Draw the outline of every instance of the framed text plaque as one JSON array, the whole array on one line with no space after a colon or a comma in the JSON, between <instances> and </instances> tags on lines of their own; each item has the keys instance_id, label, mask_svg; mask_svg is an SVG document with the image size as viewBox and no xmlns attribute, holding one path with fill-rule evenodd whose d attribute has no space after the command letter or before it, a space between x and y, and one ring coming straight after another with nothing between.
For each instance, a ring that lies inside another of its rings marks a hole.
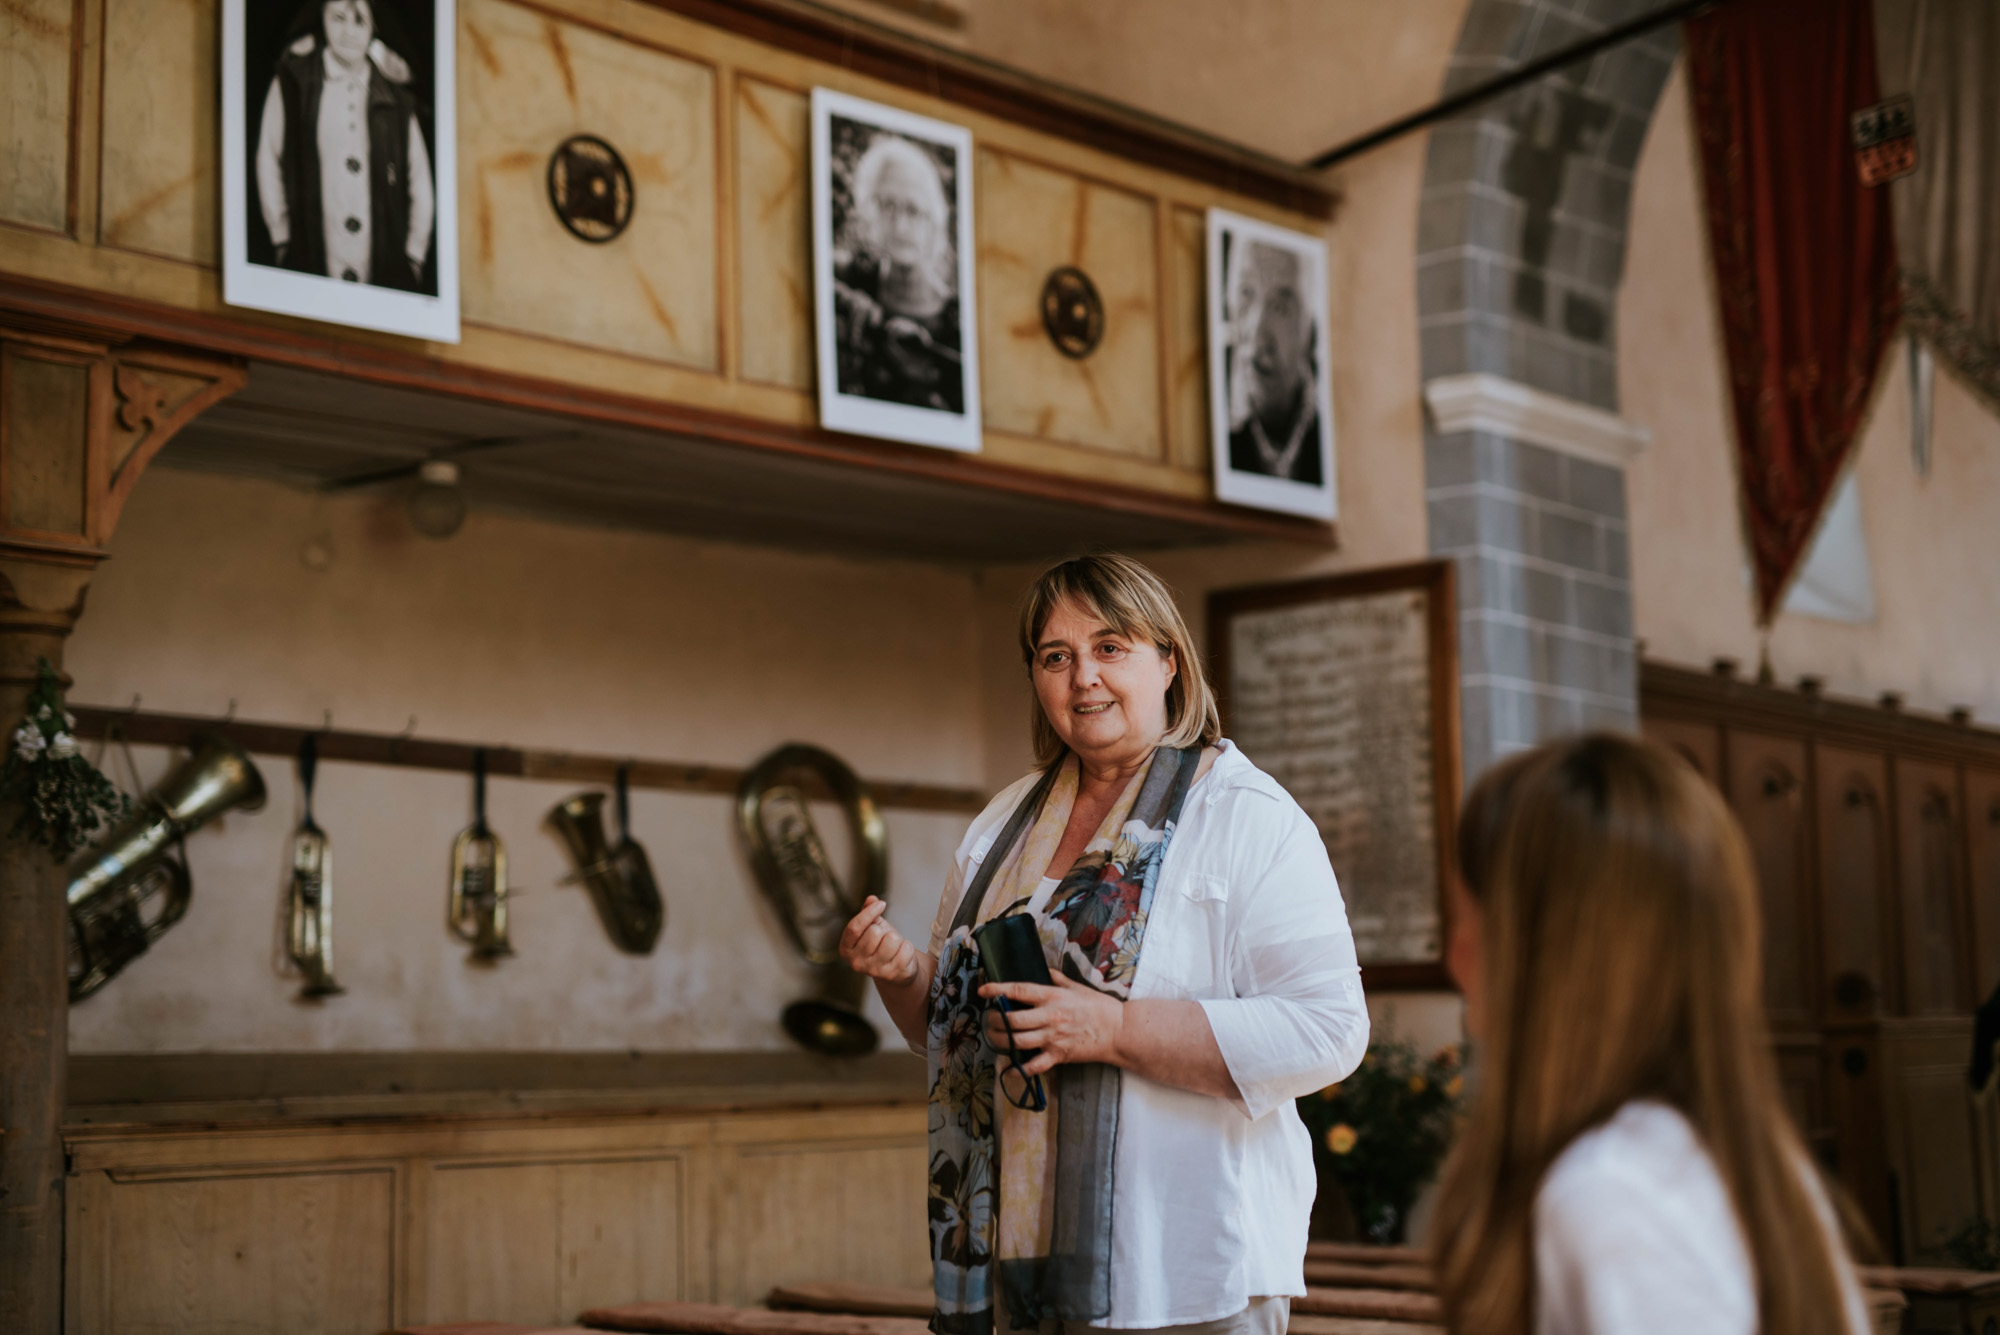
<instances>
[{"instance_id":1,"label":"framed text plaque","mask_svg":"<svg viewBox=\"0 0 2000 1335\"><path fill-rule=\"evenodd\" d=\"M1443 965L1447 903L1445 891L1460 784L1453 568L1448 561L1429 561L1314 580L1215 592L1209 600L1210 649L1227 736L1289 791L1318 827L1339 880L1367 987L1449 987Z\"/></svg>"}]
</instances>

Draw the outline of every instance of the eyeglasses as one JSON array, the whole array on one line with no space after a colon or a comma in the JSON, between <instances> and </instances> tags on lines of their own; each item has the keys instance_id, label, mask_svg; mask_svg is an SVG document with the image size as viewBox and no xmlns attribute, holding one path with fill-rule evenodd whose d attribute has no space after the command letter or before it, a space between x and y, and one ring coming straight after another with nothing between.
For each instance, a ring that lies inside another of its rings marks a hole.
<instances>
[{"instance_id":1,"label":"eyeglasses","mask_svg":"<svg viewBox=\"0 0 2000 1335\"><path fill-rule=\"evenodd\" d=\"M1024 1053L1019 1050L1007 1014L1011 1008L1007 998L1002 997L994 1001L1001 1013L1008 1037L1008 1060L998 1068L996 1079L1002 1095L1011 1105L1024 1111L1041 1112L1046 1110L1047 1102L1043 1084L1039 1075L1029 1076L1021 1068L1038 1054L1033 1051Z\"/></svg>"}]
</instances>

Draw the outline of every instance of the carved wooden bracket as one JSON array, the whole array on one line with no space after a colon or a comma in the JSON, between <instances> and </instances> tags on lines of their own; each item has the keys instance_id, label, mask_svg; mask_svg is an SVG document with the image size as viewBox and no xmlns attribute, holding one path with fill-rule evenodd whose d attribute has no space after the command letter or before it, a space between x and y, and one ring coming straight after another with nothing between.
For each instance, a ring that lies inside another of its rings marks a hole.
<instances>
[{"instance_id":1,"label":"carved wooden bracket","mask_svg":"<svg viewBox=\"0 0 2000 1335\"><path fill-rule=\"evenodd\" d=\"M175 434L206 408L242 388L248 377L244 362L133 342L117 343L87 334L0 324L0 591L0 625L27 618L44 631L75 620L91 573L102 559L138 476Z\"/></svg>"}]
</instances>

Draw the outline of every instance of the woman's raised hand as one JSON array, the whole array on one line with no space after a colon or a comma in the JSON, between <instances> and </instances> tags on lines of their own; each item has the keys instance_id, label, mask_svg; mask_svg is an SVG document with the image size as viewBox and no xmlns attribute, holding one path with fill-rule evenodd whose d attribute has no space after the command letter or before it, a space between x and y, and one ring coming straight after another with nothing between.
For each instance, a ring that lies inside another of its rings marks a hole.
<instances>
[{"instance_id":1,"label":"woman's raised hand","mask_svg":"<svg viewBox=\"0 0 2000 1335\"><path fill-rule=\"evenodd\" d=\"M886 919L886 902L871 895L844 930L838 947L844 962L857 972L890 985L907 985L917 980L920 973L917 950Z\"/></svg>"}]
</instances>

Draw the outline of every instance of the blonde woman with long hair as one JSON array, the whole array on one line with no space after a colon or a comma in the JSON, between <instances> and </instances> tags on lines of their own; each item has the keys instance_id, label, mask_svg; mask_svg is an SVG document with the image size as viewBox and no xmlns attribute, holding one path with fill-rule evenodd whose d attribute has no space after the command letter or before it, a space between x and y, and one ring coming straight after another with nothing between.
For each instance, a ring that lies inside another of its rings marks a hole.
<instances>
[{"instance_id":1,"label":"blonde woman with long hair","mask_svg":"<svg viewBox=\"0 0 2000 1335\"><path fill-rule=\"evenodd\" d=\"M1438 1204L1435 1246L1447 1319L1459 1335L1758 1331L1766 1335L1864 1334L1869 1323L1831 1205L1781 1104L1761 1000L1761 928L1752 860L1740 831L1716 791L1672 752L1637 740L1601 734L1547 746L1501 763L1470 794L1458 836L1461 880L1449 958L1467 1000L1467 1027L1478 1051L1479 1083Z\"/></svg>"}]
</instances>

